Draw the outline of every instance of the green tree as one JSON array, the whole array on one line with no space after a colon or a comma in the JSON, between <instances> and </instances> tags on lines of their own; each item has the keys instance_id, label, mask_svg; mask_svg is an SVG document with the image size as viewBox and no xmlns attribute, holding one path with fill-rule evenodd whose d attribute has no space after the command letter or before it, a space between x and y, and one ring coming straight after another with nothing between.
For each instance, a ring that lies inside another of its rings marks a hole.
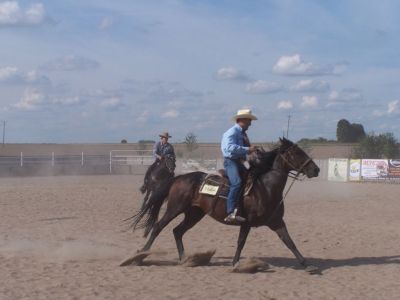
<instances>
[{"instance_id":1,"label":"green tree","mask_svg":"<svg viewBox=\"0 0 400 300\"><path fill-rule=\"evenodd\" d=\"M190 152L192 152L196 149L198 148L197 137L193 132L190 132L185 136L184 143L186 145L186 149Z\"/></svg>"},{"instance_id":2,"label":"green tree","mask_svg":"<svg viewBox=\"0 0 400 300\"><path fill-rule=\"evenodd\" d=\"M362 124L353 123L351 124L352 130L352 137L355 142L358 142L362 140L366 135Z\"/></svg>"},{"instance_id":3,"label":"green tree","mask_svg":"<svg viewBox=\"0 0 400 300\"><path fill-rule=\"evenodd\" d=\"M351 140L351 125L349 121L345 119L342 119L338 121L337 125L337 129L336 134L338 142L344 142L342 143L350 142Z\"/></svg>"},{"instance_id":4,"label":"green tree","mask_svg":"<svg viewBox=\"0 0 400 300\"><path fill-rule=\"evenodd\" d=\"M400 156L399 145L393 134L394 133L387 133L376 135L373 133L366 135L360 142L358 147L356 149L354 155L358 158L368 158L372 159L389 158L397 158Z\"/></svg>"},{"instance_id":5,"label":"green tree","mask_svg":"<svg viewBox=\"0 0 400 300\"><path fill-rule=\"evenodd\" d=\"M342 119L338 122L337 127L337 131L336 133L338 142L352 143L361 141L365 136L365 132L362 124L354 123L350 124L349 120L343 119Z\"/></svg>"}]
</instances>

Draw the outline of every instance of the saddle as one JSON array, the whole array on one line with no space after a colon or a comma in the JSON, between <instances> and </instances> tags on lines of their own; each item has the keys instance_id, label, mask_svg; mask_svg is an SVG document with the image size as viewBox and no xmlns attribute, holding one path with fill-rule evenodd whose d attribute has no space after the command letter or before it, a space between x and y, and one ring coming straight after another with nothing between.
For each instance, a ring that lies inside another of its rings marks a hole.
<instances>
[{"instance_id":1,"label":"saddle","mask_svg":"<svg viewBox=\"0 0 400 300\"><path fill-rule=\"evenodd\" d=\"M214 196L217 198L223 198L227 199L227 198L229 191L230 186L228 177L225 176L225 174L224 170L218 170L218 174L207 174L202 183L200 187L199 193Z\"/></svg>"},{"instance_id":2,"label":"saddle","mask_svg":"<svg viewBox=\"0 0 400 300\"><path fill-rule=\"evenodd\" d=\"M217 198L222 198L227 199L229 191L230 186L228 177L226 175L224 170L220 169L217 174L207 174L202 183L199 192L203 194L214 196ZM242 184L240 195L240 200L244 196L248 195L253 186L253 178L248 173L243 175L242 179L245 183L245 185Z\"/></svg>"}]
</instances>

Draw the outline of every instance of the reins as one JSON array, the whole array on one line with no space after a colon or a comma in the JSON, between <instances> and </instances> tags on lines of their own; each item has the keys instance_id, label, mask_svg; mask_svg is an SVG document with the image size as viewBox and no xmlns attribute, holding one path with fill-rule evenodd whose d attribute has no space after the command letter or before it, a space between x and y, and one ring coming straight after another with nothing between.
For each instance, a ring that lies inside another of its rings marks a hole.
<instances>
[{"instance_id":1,"label":"reins","mask_svg":"<svg viewBox=\"0 0 400 300\"><path fill-rule=\"evenodd\" d=\"M288 177L289 177L293 178L292 182L286 192L283 198L279 204L280 205L286 197L293 185L296 180L298 180L299 175L301 174L303 170L312 160L313 159L309 158L298 168L291 162L282 154L280 153L279 155L286 164L291 168L297 172L297 174L293 177L289 175L290 173L289 171ZM297 144L293 144L285 153L287 154L295 147L297 147Z\"/></svg>"},{"instance_id":2,"label":"reins","mask_svg":"<svg viewBox=\"0 0 400 300\"><path fill-rule=\"evenodd\" d=\"M298 173L294 176L295 175L290 176L289 174L291 174L289 170L288 177L294 178L293 179L281 200L278 204L273 212L266 222L267 225L275 215L278 210L285 199L287 195L291 189L294 183L298 178L303 170L312 160L313 159L309 158L300 166L300 168L295 167L283 154L279 153L280 158L288 165ZM287 154L292 149L298 145L294 144L285 152Z\"/></svg>"}]
</instances>

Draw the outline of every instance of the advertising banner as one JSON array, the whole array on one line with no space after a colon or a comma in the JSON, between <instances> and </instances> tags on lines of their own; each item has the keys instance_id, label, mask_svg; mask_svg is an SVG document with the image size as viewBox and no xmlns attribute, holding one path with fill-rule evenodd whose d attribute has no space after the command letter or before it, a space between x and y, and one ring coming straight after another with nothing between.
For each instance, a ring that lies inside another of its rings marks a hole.
<instances>
[{"instance_id":1,"label":"advertising banner","mask_svg":"<svg viewBox=\"0 0 400 300\"><path fill-rule=\"evenodd\" d=\"M389 165L388 176L391 178L400 178L400 159L390 159L389 161Z\"/></svg>"},{"instance_id":2,"label":"advertising banner","mask_svg":"<svg viewBox=\"0 0 400 300\"><path fill-rule=\"evenodd\" d=\"M343 181L343 182L348 180L348 159L340 158L329 158L328 169L328 180L331 181Z\"/></svg>"},{"instance_id":3,"label":"advertising banner","mask_svg":"<svg viewBox=\"0 0 400 300\"><path fill-rule=\"evenodd\" d=\"M349 180L352 181L360 181L361 179L361 160L359 159L352 159L350 160L349 169Z\"/></svg>"},{"instance_id":4,"label":"advertising banner","mask_svg":"<svg viewBox=\"0 0 400 300\"><path fill-rule=\"evenodd\" d=\"M389 172L388 164L388 160L386 159L363 159L361 165L361 175L363 179L383 179L388 178Z\"/></svg>"}]
</instances>

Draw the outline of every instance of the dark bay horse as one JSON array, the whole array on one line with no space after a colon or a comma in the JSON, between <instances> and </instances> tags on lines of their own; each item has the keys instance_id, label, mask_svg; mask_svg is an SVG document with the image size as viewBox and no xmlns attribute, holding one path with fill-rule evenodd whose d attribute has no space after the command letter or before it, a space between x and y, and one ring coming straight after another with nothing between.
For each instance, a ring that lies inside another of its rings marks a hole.
<instances>
[{"instance_id":1,"label":"dark bay horse","mask_svg":"<svg viewBox=\"0 0 400 300\"><path fill-rule=\"evenodd\" d=\"M309 178L317 177L319 173L319 168L312 160L299 146L284 138L280 140L280 146L269 152L260 150L250 156L250 169L256 173L257 177L251 190L241 201L242 213L246 218L247 222L240 224L240 231L235 255L233 260L233 264L239 261L240 255L251 227L267 226L276 233L283 242L292 252L302 266L307 267L305 259L297 249L289 234L283 219L284 212L283 193L290 171L296 171L305 175ZM145 236L152 232L146 244L140 251L148 251L158 235L174 218L183 213L184 219L173 231L180 259L184 257L184 248L182 240L183 235L207 214L219 222L223 223L226 216L226 199L215 200L214 196L200 194L199 190L202 183L207 174L200 172L194 172L175 177L153 195L145 206L133 218L133 228L140 227L145 228ZM166 211L161 219L157 221L161 205L164 201L168 201Z\"/></svg>"},{"instance_id":2,"label":"dark bay horse","mask_svg":"<svg viewBox=\"0 0 400 300\"><path fill-rule=\"evenodd\" d=\"M160 188L165 182L174 177L174 172L176 165L174 157L169 156L165 156L160 160L155 161L149 168L145 176L145 182L140 191L145 194L142 205L142 209L144 208L148 200L151 196L154 191Z\"/></svg>"}]
</instances>

